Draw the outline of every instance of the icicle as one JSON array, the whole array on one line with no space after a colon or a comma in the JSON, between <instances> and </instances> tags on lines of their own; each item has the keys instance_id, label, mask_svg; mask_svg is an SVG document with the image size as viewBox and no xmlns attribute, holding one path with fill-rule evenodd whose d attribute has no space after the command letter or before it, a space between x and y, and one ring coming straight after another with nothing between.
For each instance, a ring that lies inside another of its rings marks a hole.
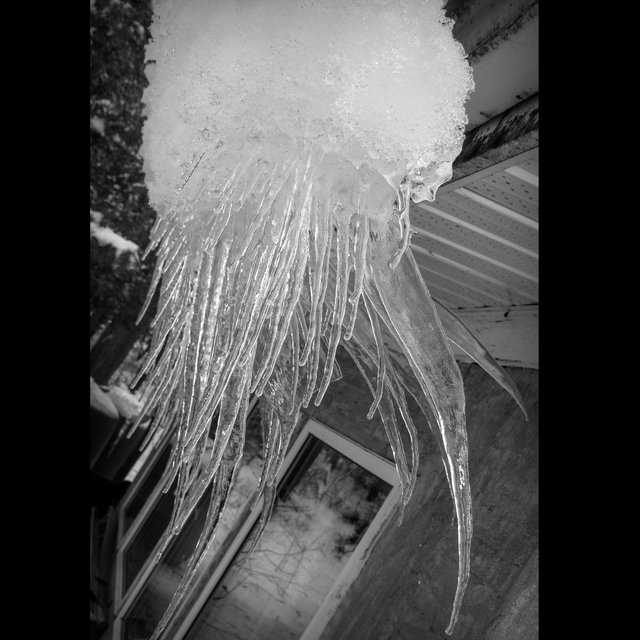
<instances>
[{"instance_id":1,"label":"icicle","mask_svg":"<svg viewBox=\"0 0 640 640\"><path fill-rule=\"evenodd\" d=\"M409 195L407 186L401 186L398 190L398 195L397 206L399 219L401 238L401 246L395 253L389 264L390 269L396 269L402 257L408 249L411 234L410 229L409 212L411 200Z\"/></svg>"},{"instance_id":2,"label":"icicle","mask_svg":"<svg viewBox=\"0 0 640 640\"><path fill-rule=\"evenodd\" d=\"M511 395L522 411L526 420L528 421L528 415L522 398L514 382L454 312L441 302L432 296L439 309L439 317L449 340L467 354L478 364Z\"/></svg>"},{"instance_id":3,"label":"icicle","mask_svg":"<svg viewBox=\"0 0 640 640\"><path fill-rule=\"evenodd\" d=\"M258 524L246 552L246 558L251 557L255 550L262 536L274 509L277 493L277 488L275 484L267 484L261 493L263 500L263 504Z\"/></svg>"},{"instance_id":4,"label":"icicle","mask_svg":"<svg viewBox=\"0 0 640 640\"><path fill-rule=\"evenodd\" d=\"M434 306L411 253L407 252L394 271L390 271L383 262L386 251L372 252L371 273L373 282L365 284L365 291L401 347L430 405L441 433L455 499L458 529L459 570L457 586L450 623L446 633L451 633L458 616L463 595L469 578L470 566L470 543L472 534L471 513L471 497L468 476L468 455L464 411L464 392L461 376ZM393 244L393 236L388 233L379 237L380 246ZM413 304L406 306L405 300L411 300Z\"/></svg>"},{"instance_id":5,"label":"icicle","mask_svg":"<svg viewBox=\"0 0 640 640\"><path fill-rule=\"evenodd\" d=\"M377 353L377 370L378 370L376 391L374 395L374 400L367 414L367 420L372 418L378 406L383 393L386 374L386 360L384 357L384 351L385 347L382 338L377 314L373 309L366 294L364 298L367 315L373 332Z\"/></svg>"},{"instance_id":6,"label":"icicle","mask_svg":"<svg viewBox=\"0 0 640 640\"><path fill-rule=\"evenodd\" d=\"M403 389L396 372L388 361L386 365L388 383L387 386L400 413L403 421L410 437L410 446L412 457L412 464L409 478L407 482L407 487L403 497L403 503L406 505L410 499L414 489L417 477L417 471L419 463L419 456L418 437L417 430L414 424L409 411ZM385 352L385 360L388 357Z\"/></svg>"},{"instance_id":7,"label":"icicle","mask_svg":"<svg viewBox=\"0 0 640 640\"><path fill-rule=\"evenodd\" d=\"M455 497L453 486L453 482L446 459L446 454L442 437L437 427L434 427L434 419L433 414L426 400L422 391L415 378L401 375L400 380L404 388L411 396L419 407L430 430L433 434L437 443L451 496L453 503L452 523L455 523L456 514ZM406 365L397 363L398 369L406 368Z\"/></svg>"},{"instance_id":8,"label":"icicle","mask_svg":"<svg viewBox=\"0 0 640 640\"><path fill-rule=\"evenodd\" d=\"M293 364L294 373L290 393L290 402L288 415L292 415L296 408L296 397L298 393L298 388L299 370L300 366L299 361L300 344L298 322L292 322L291 343L291 357Z\"/></svg>"},{"instance_id":9,"label":"icicle","mask_svg":"<svg viewBox=\"0 0 640 640\"><path fill-rule=\"evenodd\" d=\"M279 446L279 442L281 435L281 424L274 407L269 404L266 414L262 416L264 459L264 463L252 507L258 502L266 486L268 486L273 475L273 466Z\"/></svg>"},{"instance_id":10,"label":"icicle","mask_svg":"<svg viewBox=\"0 0 640 640\"><path fill-rule=\"evenodd\" d=\"M157 403L164 394L171 391L175 386L175 376L180 373L181 360L176 354L173 344L178 344L181 340L181 333L178 332L171 347L167 347L162 359L153 372L143 394L143 407L134 425L134 429L138 427L142 420L153 411ZM173 363L169 362L173 359Z\"/></svg>"},{"instance_id":11,"label":"icicle","mask_svg":"<svg viewBox=\"0 0 640 640\"><path fill-rule=\"evenodd\" d=\"M309 307L310 324L308 328L305 346L300 358L300 365L305 367L315 340L316 326L322 290L324 286L323 276L327 267L327 261L330 250L330 244L328 216L321 216L319 201L314 197L312 209L313 213L313 224L311 231L313 242L310 247L311 258L309 261L308 276L310 292ZM326 249L329 244L329 250Z\"/></svg>"},{"instance_id":12,"label":"icicle","mask_svg":"<svg viewBox=\"0 0 640 640\"><path fill-rule=\"evenodd\" d=\"M236 25L216 3L187 3L176 13L171 2L157 4L148 54L157 61L145 98L147 106L143 151L151 204L159 211L148 250L157 249L156 266L141 318L160 287L149 357L137 380L144 380L145 414L154 414L150 432L176 435L173 456L162 480L165 489L177 487L172 520L163 539L162 550L181 529L209 485L213 489L206 522L183 579L153 638L170 623L214 535L242 450L249 390L262 395L264 409L264 463L257 491L265 500L254 544L266 526L277 492L277 480L301 407L320 404L331 382L341 375L336 356L339 344L345 345L374 397L368 418L378 411L389 439L401 485L401 511L415 486L418 459L417 434L404 393L417 394L419 407L433 421L458 518L459 575L449 632L453 629L469 572L471 511L461 379L437 313L411 256L409 202L431 197L446 178L464 139L464 101L472 87L469 67L439 4L409 0L410 10L398 13L390 3L363 3L368 30L338 2L327 0L293 7L274 0L291 21L260 23L262 38L238 48ZM401 34L424 25L419 44L393 41L424 79L421 83L389 66L388 15ZM352 86L354 61L375 56L383 72ZM229 14L257 27L254 3L239 3ZM410 372L403 371L385 344L384 326L408 361ZM338 29L345 54L331 57L327 29ZM210 426L217 413L213 453L205 468L201 467ZM408 431L412 459L409 467L396 412ZM501 375L484 353L466 343L494 377ZM454 327L450 340L470 340L443 311L443 318ZM386 83L371 101L366 90L369 81ZM327 61L340 58L345 72L335 76ZM213 124L216 134L210 140L201 133ZM294 25L301 35L292 42L287 35ZM221 72L238 90L227 91ZM220 51L232 56L221 65ZM340 11L340 22L327 7Z\"/></svg>"},{"instance_id":13,"label":"icicle","mask_svg":"<svg viewBox=\"0 0 640 640\"><path fill-rule=\"evenodd\" d=\"M211 457L207 467L202 471L202 479L194 491L182 513L181 517L177 524L181 527L189 516L204 493L211 480L216 474L229 441L235 429L239 428L244 429L244 425L238 427L236 422L242 406L247 400L248 395L246 391L248 380L249 367L243 367L232 376L220 406L218 421ZM242 454L241 448L238 455Z\"/></svg>"},{"instance_id":14,"label":"icicle","mask_svg":"<svg viewBox=\"0 0 640 640\"><path fill-rule=\"evenodd\" d=\"M142 306L136 318L135 324L138 325L147 312L161 279L162 273L161 269L157 263L156 263L149 288Z\"/></svg>"},{"instance_id":15,"label":"icicle","mask_svg":"<svg viewBox=\"0 0 640 640\"><path fill-rule=\"evenodd\" d=\"M194 302L190 302L187 325L185 329L185 387L186 392L184 420L188 422L191 415L200 390L197 381L197 365L204 320L204 313L200 313L201 306L199 304L196 311ZM208 280L208 267L206 254L202 253L199 257L198 265L192 280L193 296L199 299L206 291L205 287L210 284Z\"/></svg>"},{"instance_id":16,"label":"icicle","mask_svg":"<svg viewBox=\"0 0 640 640\"><path fill-rule=\"evenodd\" d=\"M366 267L366 258L368 246L369 227L368 222L368 217L358 215L356 218L356 231L354 235L354 262L355 280L353 293L348 300L352 305L352 310L347 330L343 338L348 341L352 335L358 312L359 301L362 294Z\"/></svg>"},{"instance_id":17,"label":"icicle","mask_svg":"<svg viewBox=\"0 0 640 640\"><path fill-rule=\"evenodd\" d=\"M206 468L201 471L196 467L191 483L183 482L181 499L175 501L172 519L172 527L166 531L159 545L160 549L159 554L163 553L173 536L178 535L213 479L217 477L224 456L228 451L229 444L235 432L239 432L243 442L244 436L245 422L237 422L238 417L244 410L248 395L246 391L249 368L244 366L232 377L220 407L216 432L210 459ZM242 454L242 448L234 447L236 459L230 459L234 468ZM182 451L182 456L191 457L196 450L195 446L191 452ZM182 478L186 479L188 468L184 464ZM204 432L202 439L206 441L207 436ZM193 456L197 461L200 456Z\"/></svg>"},{"instance_id":18,"label":"icicle","mask_svg":"<svg viewBox=\"0 0 640 640\"><path fill-rule=\"evenodd\" d=\"M321 341L322 329L322 318L324 306L324 299L327 291L329 280L329 272L332 238L330 218L326 215L325 222L326 228L321 239L324 243L317 246L322 253L322 261L316 273L317 278L315 291L318 297L311 302L310 317L309 340L311 344L311 361L309 365L309 374L306 389L303 396L302 406L307 407L315 390L315 386L319 367L322 347Z\"/></svg>"},{"instance_id":19,"label":"icicle","mask_svg":"<svg viewBox=\"0 0 640 640\"><path fill-rule=\"evenodd\" d=\"M267 182L265 186L265 192L260 202L256 208L256 213L247 230L242 244L235 259L234 268L239 265L246 254L257 232L263 229L265 223L268 219L269 214L274 203L284 185L288 180L295 164L292 161L289 165L288 170L284 169L284 176L281 180L280 184L267 203L270 192L270 186L275 177L278 167L274 168L271 178Z\"/></svg>"},{"instance_id":20,"label":"icicle","mask_svg":"<svg viewBox=\"0 0 640 640\"><path fill-rule=\"evenodd\" d=\"M150 242L141 254L141 262L147 260L150 254L155 250L162 241L165 235L170 228L169 223L169 218L162 217L158 216L153 224L149 234L150 238Z\"/></svg>"},{"instance_id":21,"label":"icicle","mask_svg":"<svg viewBox=\"0 0 640 640\"><path fill-rule=\"evenodd\" d=\"M244 442L244 437L239 434L237 438L230 440L221 463L221 469L213 484L210 502L205 519L205 524L188 563L183 577L168 607L151 637L150 640L157 640L172 619L194 579L200 566L215 538L215 532L232 486L232 481L242 454L242 449Z\"/></svg>"},{"instance_id":22,"label":"icicle","mask_svg":"<svg viewBox=\"0 0 640 640\"><path fill-rule=\"evenodd\" d=\"M251 390L259 397L261 396L270 374L279 354L276 346L279 341L278 327L280 326L283 313L283 308L286 302L287 286L282 286L279 290L276 300L272 308L266 333L269 339L265 343L265 349L261 357L262 364L259 370L254 377Z\"/></svg>"},{"instance_id":23,"label":"icicle","mask_svg":"<svg viewBox=\"0 0 640 640\"><path fill-rule=\"evenodd\" d=\"M275 503L277 492L277 473L281 467L297 422L297 410L300 405L300 399L296 403L296 409L292 415L286 415L275 407L270 407L266 430L267 434L265 449L265 463L254 499L254 507L261 496L265 499L263 505L258 526L247 553L249 557L255 549L270 519ZM270 397L279 405L286 403L285 394L275 390L277 385L270 381L271 391ZM268 457L266 453L268 449L270 453Z\"/></svg>"},{"instance_id":24,"label":"icicle","mask_svg":"<svg viewBox=\"0 0 640 640\"><path fill-rule=\"evenodd\" d=\"M334 305L335 309L332 319L332 325L324 373L314 404L319 406L331 380L337 347L342 333L342 324L345 316L348 291L348 284L349 264L348 259L349 237L349 218L342 218L338 221L337 228L336 253L337 259Z\"/></svg>"},{"instance_id":25,"label":"icicle","mask_svg":"<svg viewBox=\"0 0 640 640\"><path fill-rule=\"evenodd\" d=\"M407 501L405 498L410 484L410 474L407 463L404 447L396 423L392 404L386 395L383 401L382 393L377 406L391 449L401 486L401 496L397 525L401 524L405 505ZM362 346L361 340L355 337L350 343L344 344L344 348L351 357L362 375L374 398L376 393L365 368L365 361L368 367L373 368L375 362Z\"/></svg>"}]
</instances>

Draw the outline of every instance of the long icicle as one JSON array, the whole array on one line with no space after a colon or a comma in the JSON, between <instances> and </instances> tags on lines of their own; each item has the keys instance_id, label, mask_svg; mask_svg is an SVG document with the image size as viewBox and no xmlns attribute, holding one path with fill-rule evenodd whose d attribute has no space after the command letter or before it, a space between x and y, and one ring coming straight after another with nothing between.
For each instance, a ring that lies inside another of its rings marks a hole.
<instances>
[{"instance_id":1,"label":"long icicle","mask_svg":"<svg viewBox=\"0 0 640 640\"><path fill-rule=\"evenodd\" d=\"M425 395L436 418L441 436L454 492L457 518L459 562L457 585L450 622L445 632L450 636L455 625L470 572L470 544L472 535L471 504L468 470L468 450L464 411L464 393L462 379L433 303L410 251L405 253L394 270L389 270L384 261L389 251L372 252L370 279L365 285L365 291L401 347ZM378 242L392 246L396 243L392 233L379 235ZM415 304L407 306L404 302L409 299Z\"/></svg>"}]
</instances>

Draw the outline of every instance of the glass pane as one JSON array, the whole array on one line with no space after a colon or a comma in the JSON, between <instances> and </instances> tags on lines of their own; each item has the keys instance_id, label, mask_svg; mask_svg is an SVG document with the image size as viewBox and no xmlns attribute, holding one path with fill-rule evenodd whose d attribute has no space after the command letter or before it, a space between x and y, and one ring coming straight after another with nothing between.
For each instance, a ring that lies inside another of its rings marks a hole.
<instances>
[{"instance_id":1,"label":"glass pane","mask_svg":"<svg viewBox=\"0 0 640 640\"><path fill-rule=\"evenodd\" d=\"M246 556L256 527L209 598L186 636L187 640L273 640L298 639L316 612L389 492L391 486L311 435L288 475L280 485L279 498L272 517L252 556Z\"/></svg>"},{"instance_id":2,"label":"glass pane","mask_svg":"<svg viewBox=\"0 0 640 640\"><path fill-rule=\"evenodd\" d=\"M175 480L169 492L161 494L160 498L133 539L127 547L123 555L124 559L123 566L123 593L127 592L139 572L153 551L169 523L172 513L174 498L174 493L177 482Z\"/></svg>"},{"instance_id":3,"label":"glass pane","mask_svg":"<svg viewBox=\"0 0 640 640\"><path fill-rule=\"evenodd\" d=\"M172 542L161 561L153 570L132 607L123 620L123 640L145 640L149 638L170 602L181 580L189 558L196 544L203 527L211 494L210 488L204 494L196 509L177 538ZM196 581L208 568L211 560L219 550L238 515L246 506L257 487L262 467L260 439L260 413L257 405L247 419L247 427L242 464L238 470L232 490L227 501L226 509L221 518L219 530L196 575ZM158 530L155 545L164 531L164 527ZM171 505L173 501L172 494L167 494L162 498L171 496ZM152 551L148 551L144 559L148 558Z\"/></svg>"},{"instance_id":4,"label":"glass pane","mask_svg":"<svg viewBox=\"0 0 640 640\"><path fill-rule=\"evenodd\" d=\"M168 462L171 450L168 444L159 457L127 507L124 512L123 525L124 523L123 536L142 508L152 492L160 480Z\"/></svg>"}]
</instances>

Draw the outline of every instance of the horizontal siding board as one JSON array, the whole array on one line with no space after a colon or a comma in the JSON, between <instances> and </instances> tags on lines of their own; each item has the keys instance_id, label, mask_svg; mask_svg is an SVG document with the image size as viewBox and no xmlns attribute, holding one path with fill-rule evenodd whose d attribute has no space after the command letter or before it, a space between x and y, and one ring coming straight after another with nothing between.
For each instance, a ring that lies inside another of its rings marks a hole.
<instances>
[{"instance_id":1,"label":"horizontal siding board","mask_svg":"<svg viewBox=\"0 0 640 640\"><path fill-rule=\"evenodd\" d=\"M437 197L433 205L444 212L487 232L504 238L509 241L531 251L538 252L538 232L530 227L487 207L456 192L450 192L442 196ZM418 206L414 206L411 213L413 217L413 210L419 210Z\"/></svg>"},{"instance_id":2,"label":"horizontal siding board","mask_svg":"<svg viewBox=\"0 0 640 640\"><path fill-rule=\"evenodd\" d=\"M516 197L538 206L539 202L539 192L538 188L531 184L524 181L510 173L504 171L500 171L489 177L484 178L483 181L489 183L498 188L505 193Z\"/></svg>"},{"instance_id":3,"label":"horizontal siding board","mask_svg":"<svg viewBox=\"0 0 640 640\"><path fill-rule=\"evenodd\" d=\"M512 192L503 190L494 175L490 178L486 179L466 185L467 189L496 202L534 220L538 221L538 203L528 199L524 199ZM510 176L511 179L515 181L516 177Z\"/></svg>"},{"instance_id":4,"label":"horizontal siding board","mask_svg":"<svg viewBox=\"0 0 640 640\"><path fill-rule=\"evenodd\" d=\"M427 272L435 273L447 279L452 280L473 289L487 297L494 299L496 304L516 305L529 304L537 300L532 296L524 296L504 284L489 280L463 268L459 265L454 265L437 258L434 256L415 251L414 256L425 278Z\"/></svg>"},{"instance_id":5,"label":"horizontal siding board","mask_svg":"<svg viewBox=\"0 0 640 640\"><path fill-rule=\"evenodd\" d=\"M422 270L422 276L431 292L432 287L437 286L439 290L448 292L449 294L460 302L459 307L464 308L483 307L495 305L496 301L493 299L478 293L464 286L442 277L438 274L424 270Z\"/></svg>"},{"instance_id":6,"label":"horizontal siding board","mask_svg":"<svg viewBox=\"0 0 640 640\"><path fill-rule=\"evenodd\" d=\"M427 285L434 295L453 308L468 309L496 306L528 305L538 302L539 237L538 228L538 174L538 150L534 149L442 186L434 203L412 203L410 217L413 233L411 241L414 255ZM513 171L512 167L519 167L523 172Z\"/></svg>"},{"instance_id":7,"label":"horizontal siding board","mask_svg":"<svg viewBox=\"0 0 640 640\"><path fill-rule=\"evenodd\" d=\"M518 164L520 166L524 169L537 176L539 176L539 166L537 157L533 157Z\"/></svg>"},{"instance_id":8,"label":"horizontal siding board","mask_svg":"<svg viewBox=\"0 0 640 640\"><path fill-rule=\"evenodd\" d=\"M513 272L474 256L440 241L426 237L414 237L411 245L422 249L428 253L443 257L451 261L465 265L475 271L486 274L495 281L501 282L514 291L519 291L521 295L530 296L533 301L538 301L538 284Z\"/></svg>"},{"instance_id":9,"label":"horizontal siding board","mask_svg":"<svg viewBox=\"0 0 640 640\"><path fill-rule=\"evenodd\" d=\"M417 236L413 236L412 241L421 236L420 228L424 230L477 253L487 256L499 262L537 278L538 270L538 259L466 227L453 222L424 209L416 208L415 213L411 219L412 226L419 228L415 229Z\"/></svg>"}]
</instances>

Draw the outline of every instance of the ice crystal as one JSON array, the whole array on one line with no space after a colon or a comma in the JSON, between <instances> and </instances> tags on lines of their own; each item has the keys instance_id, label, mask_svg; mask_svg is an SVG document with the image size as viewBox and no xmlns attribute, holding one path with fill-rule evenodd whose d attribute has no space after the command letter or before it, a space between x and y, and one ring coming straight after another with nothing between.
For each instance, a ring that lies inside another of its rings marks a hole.
<instances>
[{"instance_id":1,"label":"ice crystal","mask_svg":"<svg viewBox=\"0 0 640 640\"><path fill-rule=\"evenodd\" d=\"M402 506L408 502L415 484L418 460L417 429L408 410L406 392L416 399L438 440L458 519L459 577L448 632L453 630L469 575L469 554L472 526L462 379L438 313L410 252L409 201L433 200L437 187L451 177L451 166L461 147L466 120L463 105L473 85L469 67L439 2L401 1L276 0L268 2L157 1L148 56L147 118L142 151L150 197L158 215L147 252L157 250L157 263L148 299L160 288L150 355L138 378L144 377L144 416L155 416L146 440L162 429L175 429L176 446L163 481L167 489L178 478L172 520L161 541L159 557L178 533L212 482L214 488L205 525L181 585L153 637L157 637L175 612L211 542L242 453L248 401L253 393L266 401L264 467L257 491L265 498L260 527L265 526L275 499L277 477L301 408L320 403L336 373L335 352L342 344L358 366L372 393L371 418L378 411L388 435L400 479ZM461 347L478 360L485 355L451 313L445 316ZM206 447L210 422L218 415L214 446ZM407 428L412 448L408 456L399 433ZM500 378L499 367L485 367ZM390 338L398 349L387 349Z\"/></svg>"}]
</instances>

